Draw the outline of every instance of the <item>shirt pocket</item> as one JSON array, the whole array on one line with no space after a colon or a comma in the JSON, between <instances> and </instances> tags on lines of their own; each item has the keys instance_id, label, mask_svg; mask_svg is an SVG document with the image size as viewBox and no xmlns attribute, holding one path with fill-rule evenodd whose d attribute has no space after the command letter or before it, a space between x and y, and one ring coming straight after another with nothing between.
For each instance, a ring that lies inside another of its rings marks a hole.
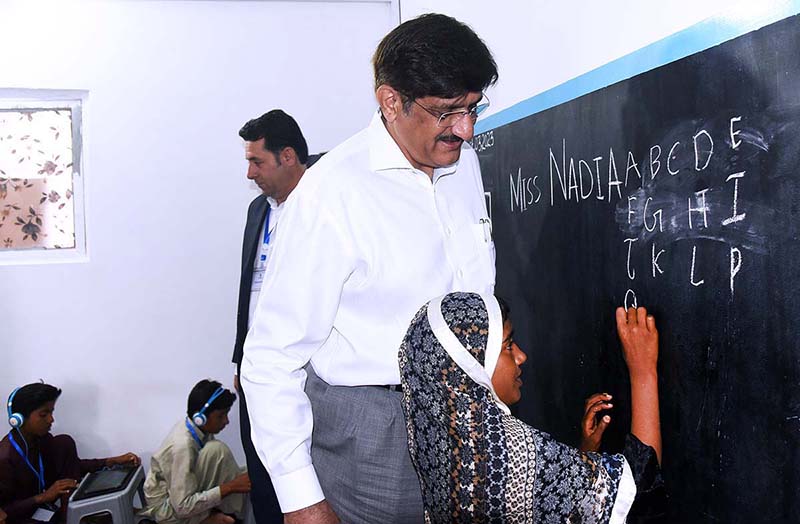
<instances>
[{"instance_id":1,"label":"shirt pocket","mask_svg":"<svg viewBox=\"0 0 800 524\"><path fill-rule=\"evenodd\" d=\"M471 226L472 232L476 247L476 257L484 264L488 264L492 274L492 281L494 280L495 258L495 247L492 235L492 226L491 222L488 218L484 218L478 223Z\"/></svg>"},{"instance_id":2,"label":"shirt pocket","mask_svg":"<svg viewBox=\"0 0 800 524\"><path fill-rule=\"evenodd\" d=\"M456 271L456 276L464 289L479 291L487 289L494 284L495 272L495 249L491 234L491 225L485 217L480 222L467 224L456 233L454 253L456 253L455 261Z\"/></svg>"}]
</instances>

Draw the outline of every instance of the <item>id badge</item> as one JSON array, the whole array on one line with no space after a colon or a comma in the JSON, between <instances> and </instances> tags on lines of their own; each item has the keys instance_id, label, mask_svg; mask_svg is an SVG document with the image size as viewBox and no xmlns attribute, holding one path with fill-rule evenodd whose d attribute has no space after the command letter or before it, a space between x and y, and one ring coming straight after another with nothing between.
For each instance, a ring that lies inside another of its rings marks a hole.
<instances>
[{"instance_id":1,"label":"id badge","mask_svg":"<svg viewBox=\"0 0 800 524\"><path fill-rule=\"evenodd\" d=\"M44 508L39 507L33 514L32 519L39 521L45 522L49 522L55 514L55 512Z\"/></svg>"},{"instance_id":2,"label":"id badge","mask_svg":"<svg viewBox=\"0 0 800 524\"><path fill-rule=\"evenodd\" d=\"M261 287L265 274L265 269L262 267L258 268L254 268L251 289L252 292L260 291Z\"/></svg>"}]
</instances>

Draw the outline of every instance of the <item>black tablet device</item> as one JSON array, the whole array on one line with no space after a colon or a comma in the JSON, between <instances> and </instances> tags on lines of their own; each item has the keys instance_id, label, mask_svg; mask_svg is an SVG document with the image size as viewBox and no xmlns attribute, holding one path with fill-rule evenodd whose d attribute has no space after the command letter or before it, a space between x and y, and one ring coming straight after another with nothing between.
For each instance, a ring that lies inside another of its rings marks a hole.
<instances>
[{"instance_id":1,"label":"black tablet device","mask_svg":"<svg viewBox=\"0 0 800 524\"><path fill-rule=\"evenodd\" d=\"M137 467L117 467L112 469L106 469L90 473L72 497L73 501L83 500L98 496L121 491L127 486L135 474Z\"/></svg>"}]
</instances>

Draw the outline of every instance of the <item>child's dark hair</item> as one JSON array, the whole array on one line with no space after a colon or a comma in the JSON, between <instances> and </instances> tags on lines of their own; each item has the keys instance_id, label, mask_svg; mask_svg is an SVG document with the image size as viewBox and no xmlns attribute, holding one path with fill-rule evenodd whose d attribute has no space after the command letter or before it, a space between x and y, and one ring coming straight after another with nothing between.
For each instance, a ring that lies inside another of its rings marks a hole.
<instances>
[{"instance_id":1,"label":"child's dark hair","mask_svg":"<svg viewBox=\"0 0 800 524\"><path fill-rule=\"evenodd\" d=\"M12 413L18 413L25 418L29 417L32 412L40 408L49 402L58 400L62 390L51 385L42 383L32 383L19 388L14 395L11 408Z\"/></svg>"},{"instance_id":2,"label":"child's dark hair","mask_svg":"<svg viewBox=\"0 0 800 524\"><path fill-rule=\"evenodd\" d=\"M189 395L187 405L187 415L191 417L203 408L204 404L208 401L217 389L221 387L221 382L204 379L197 383L193 388ZM236 399L236 395L226 388L223 393L214 400L205 411L206 414L215 410L225 410L230 409Z\"/></svg>"},{"instance_id":3,"label":"child's dark hair","mask_svg":"<svg viewBox=\"0 0 800 524\"><path fill-rule=\"evenodd\" d=\"M504 325L509 319L510 312L511 310L509 305L503 297L496 296L497 301L499 305L502 321Z\"/></svg>"}]
</instances>

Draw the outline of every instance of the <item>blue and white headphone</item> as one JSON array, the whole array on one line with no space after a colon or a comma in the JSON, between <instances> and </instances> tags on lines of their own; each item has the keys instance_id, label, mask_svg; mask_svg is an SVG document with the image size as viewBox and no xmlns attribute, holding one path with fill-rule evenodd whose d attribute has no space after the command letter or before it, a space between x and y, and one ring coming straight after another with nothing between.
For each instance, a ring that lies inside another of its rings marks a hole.
<instances>
[{"instance_id":1,"label":"blue and white headphone","mask_svg":"<svg viewBox=\"0 0 800 524\"><path fill-rule=\"evenodd\" d=\"M196 426L200 427L207 423L207 418L205 412L214 401L226 391L221 385L214 392L208 400L203 406L200 410L192 415L192 420ZM9 411L10 413L10 406Z\"/></svg>"},{"instance_id":2,"label":"blue and white headphone","mask_svg":"<svg viewBox=\"0 0 800 524\"><path fill-rule=\"evenodd\" d=\"M8 422L11 427L15 429L19 429L23 425L24 421L24 416L19 413L13 413L12 410L13 401L15 394L19 391L20 387L16 387L12 392L8 399L7 406Z\"/></svg>"}]
</instances>

